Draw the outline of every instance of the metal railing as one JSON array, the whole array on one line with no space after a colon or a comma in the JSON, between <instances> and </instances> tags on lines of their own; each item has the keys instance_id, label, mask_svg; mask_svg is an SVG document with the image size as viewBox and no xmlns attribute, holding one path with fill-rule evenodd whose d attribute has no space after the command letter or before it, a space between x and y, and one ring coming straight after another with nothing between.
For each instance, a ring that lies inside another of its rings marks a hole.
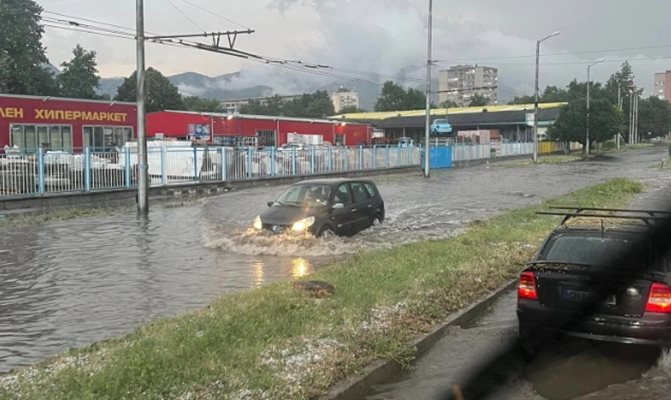
<instances>
[{"instance_id":1,"label":"metal railing","mask_svg":"<svg viewBox=\"0 0 671 400\"><path fill-rule=\"evenodd\" d=\"M163 186L186 183L250 180L286 176L303 176L415 166L420 166L421 149L417 147L375 146L371 147L316 147L286 150L273 148L191 147L152 144L147 148L148 170L151 186ZM138 155L136 146L128 145L113 151L98 152L87 148L70 153L46 151L39 149L32 154L13 152L0 153L0 197L21 196L37 196L50 193L71 192L84 192L135 187L137 183Z\"/></svg>"},{"instance_id":2,"label":"metal railing","mask_svg":"<svg viewBox=\"0 0 671 400\"><path fill-rule=\"evenodd\" d=\"M208 147L188 147L168 143L150 142L147 152L149 177L151 186L164 186L187 183L251 180L274 177L319 175L352 171L376 170L420 165L422 147L377 146L369 147L310 147L303 149ZM73 152L47 151L40 149L30 154L13 151L0 152L0 197L17 196L35 196L49 193L72 192L83 192L134 187L137 183L138 148L132 143L112 151L92 151L88 148ZM533 143L503 143L494 145L464 144L451 144L451 162L486 159L533 154ZM558 152L567 149L564 143L544 142L543 152Z\"/></svg>"}]
</instances>

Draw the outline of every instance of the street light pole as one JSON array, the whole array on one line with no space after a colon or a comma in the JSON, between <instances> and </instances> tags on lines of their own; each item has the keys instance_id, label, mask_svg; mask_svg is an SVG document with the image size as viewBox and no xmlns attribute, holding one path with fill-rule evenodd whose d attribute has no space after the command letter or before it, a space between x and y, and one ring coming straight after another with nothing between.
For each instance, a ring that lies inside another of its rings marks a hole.
<instances>
[{"instance_id":1,"label":"street light pole","mask_svg":"<svg viewBox=\"0 0 671 400\"><path fill-rule=\"evenodd\" d=\"M534 132L533 161L535 163L537 163L538 157L538 113L539 71L540 43L549 38L557 35L561 32L556 31L551 34L541 39L536 41L536 57L535 80L535 95L534 118Z\"/></svg>"},{"instance_id":2,"label":"street light pole","mask_svg":"<svg viewBox=\"0 0 671 400\"><path fill-rule=\"evenodd\" d=\"M426 110L425 129L424 170L424 178L430 178L430 146L429 142L430 138L430 115L431 93L431 88L432 44L432 8L433 0L429 0L428 21L428 33L427 56L426 87Z\"/></svg>"},{"instance_id":3,"label":"street light pole","mask_svg":"<svg viewBox=\"0 0 671 400\"><path fill-rule=\"evenodd\" d=\"M590 71L591 67L604 61L604 58L603 58L587 66L587 80L586 111L586 145L585 150L586 148L585 154L589 156L590 150L590 134L589 130L590 122L590 88L591 84L590 77Z\"/></svg>"}]
</instances>

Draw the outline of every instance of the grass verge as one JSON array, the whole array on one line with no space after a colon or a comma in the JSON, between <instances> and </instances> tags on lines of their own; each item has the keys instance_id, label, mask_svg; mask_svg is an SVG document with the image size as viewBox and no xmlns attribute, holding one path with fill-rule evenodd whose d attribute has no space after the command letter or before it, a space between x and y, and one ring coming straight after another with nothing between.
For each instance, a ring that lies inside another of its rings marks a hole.
<instances>
[{"instance_id":1,"label":"grass verge","mask_svg":"<svg viewBox=\"0 0 671 400\"><path fill-rule=\"evenodd\" d=\"M606 183L579 190L539 206L510 211L481 223L473 224L462 234L449 239L423 242L358 254L314 274L309 279L325 280L337 287L334 296L322 299L312 299L292 289L291 282L280 283L223 297L202 310L180 317L153 322L124 337L95 344L0 377L0 398L61 399L177 398L304 399L319 396L340 379L357 372L377 358L393 358L405 363L412 361L406 344L418 334L428 331L453 311L462 308L514 277L544 237L558 222L554 217L535 215L536 211L553 204L611 207L624 206L642 189L642 184L624 179L615 179Z\"/></svg>"}]
</instances>

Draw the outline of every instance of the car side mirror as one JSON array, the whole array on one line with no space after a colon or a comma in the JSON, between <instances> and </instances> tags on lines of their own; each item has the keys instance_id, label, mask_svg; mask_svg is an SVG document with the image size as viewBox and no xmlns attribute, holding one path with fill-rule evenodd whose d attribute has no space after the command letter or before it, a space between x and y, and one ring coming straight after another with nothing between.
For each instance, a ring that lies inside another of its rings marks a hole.
<instances>
[{"instance_id":1,"label":"car side mirror","mask_svg":"<svg viewBox=\"0 0 671 400\"><path fill-rule=\"evenodd\" d=\"M268 207L272 207L275 202L274 201L270 201L267 203Z\"/></svg>"},{"instance_id":2,"label":"car side mirror","mask_svg":"<svg viewBox=\"0 0 671 400\"><path fill-rule=\"evenodd\" d=\"M331 207L334 209L342 209L344 208L344 204L342 203L336 203Z\"/></svg>"}]
</instances>

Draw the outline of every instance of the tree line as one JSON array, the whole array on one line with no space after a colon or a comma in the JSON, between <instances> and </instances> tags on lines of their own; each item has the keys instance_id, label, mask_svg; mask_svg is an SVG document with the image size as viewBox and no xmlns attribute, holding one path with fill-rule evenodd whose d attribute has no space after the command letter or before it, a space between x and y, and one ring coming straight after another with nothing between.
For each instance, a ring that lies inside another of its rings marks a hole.
<instances>
[{"instance_id":1,"label":"tree line","mask_svg":"<svg viewBox=\"0 0 671 400\"><path fill-rule=\"evenodd\" d=\"M628 141L628 123L631 100L634 96L641 96L643 89L635 87L633 69L626 60L621 66L620 70L612 74L605 84L593 81L590 85L590 138L598 142L603 142L611 139L619 133ZM578 142L584 145L587 122L586 114L587 108L586 100L587 82L581 82L574 79L564 88L553 86L547 86L539 97L539 102L567 102L568 104L562 107L558 118L549 130L550 139ZM639 100L639 136L643 139L666 136L671 130L671 104L653 95ZM509 104L529 104L534 102L533 96L521 96L513 99ZM618 89L620 94L622 109L618 108Z\"/></svg>"}]
</instances>

